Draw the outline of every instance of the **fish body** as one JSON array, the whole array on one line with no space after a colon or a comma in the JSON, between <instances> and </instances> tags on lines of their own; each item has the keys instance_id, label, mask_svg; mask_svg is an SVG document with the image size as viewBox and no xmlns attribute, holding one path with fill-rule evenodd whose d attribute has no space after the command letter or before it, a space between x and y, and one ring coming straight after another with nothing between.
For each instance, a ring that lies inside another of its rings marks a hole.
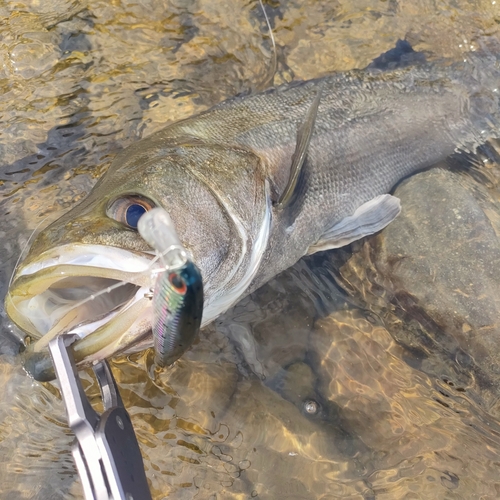
<instances>
[{"instance_id":1,"label":"fish body","mask_svg":"<svg viewBox=\"0 0 500 500\"><path fill-rule=\"evenodd\" d=\"M171 217L181 241L202 273L205 299L202 325L209 323L241 298L308 253L341 246L385 227L399 212L399 201L388 194L398 181L417 171L432 166L458 150L472 150L497 133L499 119L498 86L500 73L496 56L487 51L454 63L427 63L386 72L376 69L358 70L292 84L249 96L232 98L199 115L171 124L161 131L135 143L120 153L86 199L40 233L17 271L6 300L6 308L13 321L35 338L72 330L81 336L79 362L89 362L121 351L146 336L151 326L151 303L144 297L150 286L141 274L151 261L151 249L126 218L130 206L163 207ZM94 301L92 312L77 306L75 297L83 296L81 282L89 286L92 279L103 281L101 287L114 282L129 282L128 297L115 295ZM298 133L321 91L307 143L307 150L290 197L284 207L280 200L290 184L292 163L298 142Z\"/></svg>"}]
</instances>

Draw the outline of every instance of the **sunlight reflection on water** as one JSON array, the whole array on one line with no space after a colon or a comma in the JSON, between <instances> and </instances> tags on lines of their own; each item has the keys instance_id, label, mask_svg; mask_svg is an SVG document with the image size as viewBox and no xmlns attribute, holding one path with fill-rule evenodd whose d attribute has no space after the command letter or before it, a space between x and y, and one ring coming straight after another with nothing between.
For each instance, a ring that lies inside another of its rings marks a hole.
<instances>
[{"instance_id":1,"label":"sunlight reflection on water","mask_svg":"<svg viewBox=\"0 0 500 500\"><path fill-rule=\"evenodd\" d=\"M413 352L393 339L378 311L356 306L336 285L337 267L324 255L302 261L245 300L204 332L196 346L167 372L155 369L150 351L113 361L112 366L139 437L154 498L186 499L392 499L497 498L500 494L500 425L486 410L472 374L456 380L447 363L436 358L431 369L422 369ZM173 121L203 110L230 95L248 91L264 78L270 59L270 44L257 3L199 0L84 2L53 0L46 2L4 2L0 8L1 25L0 114L2 118L0 188L2 260L0 270L0 289L4 292L22 245L40 221L45 225L82 198L121 148ZM418 50L427 51L429 58L460 57L477 34L493 32L500 14L491 1L456 2L348 0L314 1L267 2L279 51L280 68L275 82L319 76L333 71L363 67L404 37ZM82 493L69 450L72 441L57 388L33 382L22 372L8 321L2 316L0 380L0 493L4 499L81 498ZM92 400L98 401L97 385L87 373L84 383ZM315 411L309 414L304 404L313 401Z\"/></svg>"}]
</instances>

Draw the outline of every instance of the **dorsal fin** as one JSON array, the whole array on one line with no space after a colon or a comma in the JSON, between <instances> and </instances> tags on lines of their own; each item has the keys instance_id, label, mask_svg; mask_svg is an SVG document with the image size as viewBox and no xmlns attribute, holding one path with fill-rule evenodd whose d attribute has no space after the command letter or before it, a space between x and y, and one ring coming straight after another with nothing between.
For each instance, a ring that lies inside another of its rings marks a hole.
<instances>
[{"instance_id":1,"label":"dorsal fin","mask_svg":"<svg viewBox=\"0 0 500 500\"><path fill-rule=\"evenodd\" d=\"M288 182L283 192L276 203L276 208L283 209L290 204L293 199L300 173L305 161L315 123L322 94L322 87L319 86L316 96L308 110L304 121L297 131L297 140L295 150L292 159L292 163L290 169L290 174Z\"/></svg>"}]
</instances>

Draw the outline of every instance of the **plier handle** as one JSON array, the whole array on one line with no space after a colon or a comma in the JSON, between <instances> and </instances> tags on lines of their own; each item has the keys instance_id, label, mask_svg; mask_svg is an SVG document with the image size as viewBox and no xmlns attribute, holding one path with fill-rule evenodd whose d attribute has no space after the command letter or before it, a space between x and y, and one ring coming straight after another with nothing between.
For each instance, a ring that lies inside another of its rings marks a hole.
<instances>
[{"instance_id":1,"label":"plier handle","mask_svg":"<svg viewBox=\"0 0 500 500\"><path fill-rule=\"evenodd\" d=\"M105 411L100 415L94 410L86 396L82 386L70 347L79 337L73 334L62 334L49 342L49 349L60 386L62 397L65 403L69 426L77 438L72 447L72 452L82 483L86 500L151 500L151 494L148 485L140 450L130 417L124 406L108 363L104 360L94 365L93 369L99 385Z\"/></svg>"}]
</instances>

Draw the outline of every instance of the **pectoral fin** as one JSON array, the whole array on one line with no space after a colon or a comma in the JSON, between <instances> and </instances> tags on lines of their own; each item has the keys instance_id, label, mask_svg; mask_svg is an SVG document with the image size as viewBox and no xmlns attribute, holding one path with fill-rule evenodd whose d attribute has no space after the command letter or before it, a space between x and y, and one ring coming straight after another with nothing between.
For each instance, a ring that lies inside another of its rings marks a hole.
<instances>
[{"instance_id":1,"label":"pectoral fin","mask_svg":"<svg viewBox=\"0 0 500 500\"><path fill-rule=\"evenodd\" d=\"M399 198L386 194L377 197L363 204L355 211L353 215L346 217L336 224L326 232L322 236L314 245L310 246L307 253L312 254L317 252L335 248L340 248L361 238L375 233L381 230L399 215L401 209Z\"/></svg>"},{"instance_id":2,"label":"pectoral fin","mask_svg":"<svg viewBox=\"0 0 500 500\"><path fill-rule=\"evenodd\" d=\"M315 122L322 93L322 88L320 85L315 98L307 112L304 122L299 128L297 134L297 140L295 150L292 159L292 164L290 170L290 176L287 184L276 205L277 209L282 209L289 205L294 199L300 173L305 161Z\"/></svg>"}]
</instances>

